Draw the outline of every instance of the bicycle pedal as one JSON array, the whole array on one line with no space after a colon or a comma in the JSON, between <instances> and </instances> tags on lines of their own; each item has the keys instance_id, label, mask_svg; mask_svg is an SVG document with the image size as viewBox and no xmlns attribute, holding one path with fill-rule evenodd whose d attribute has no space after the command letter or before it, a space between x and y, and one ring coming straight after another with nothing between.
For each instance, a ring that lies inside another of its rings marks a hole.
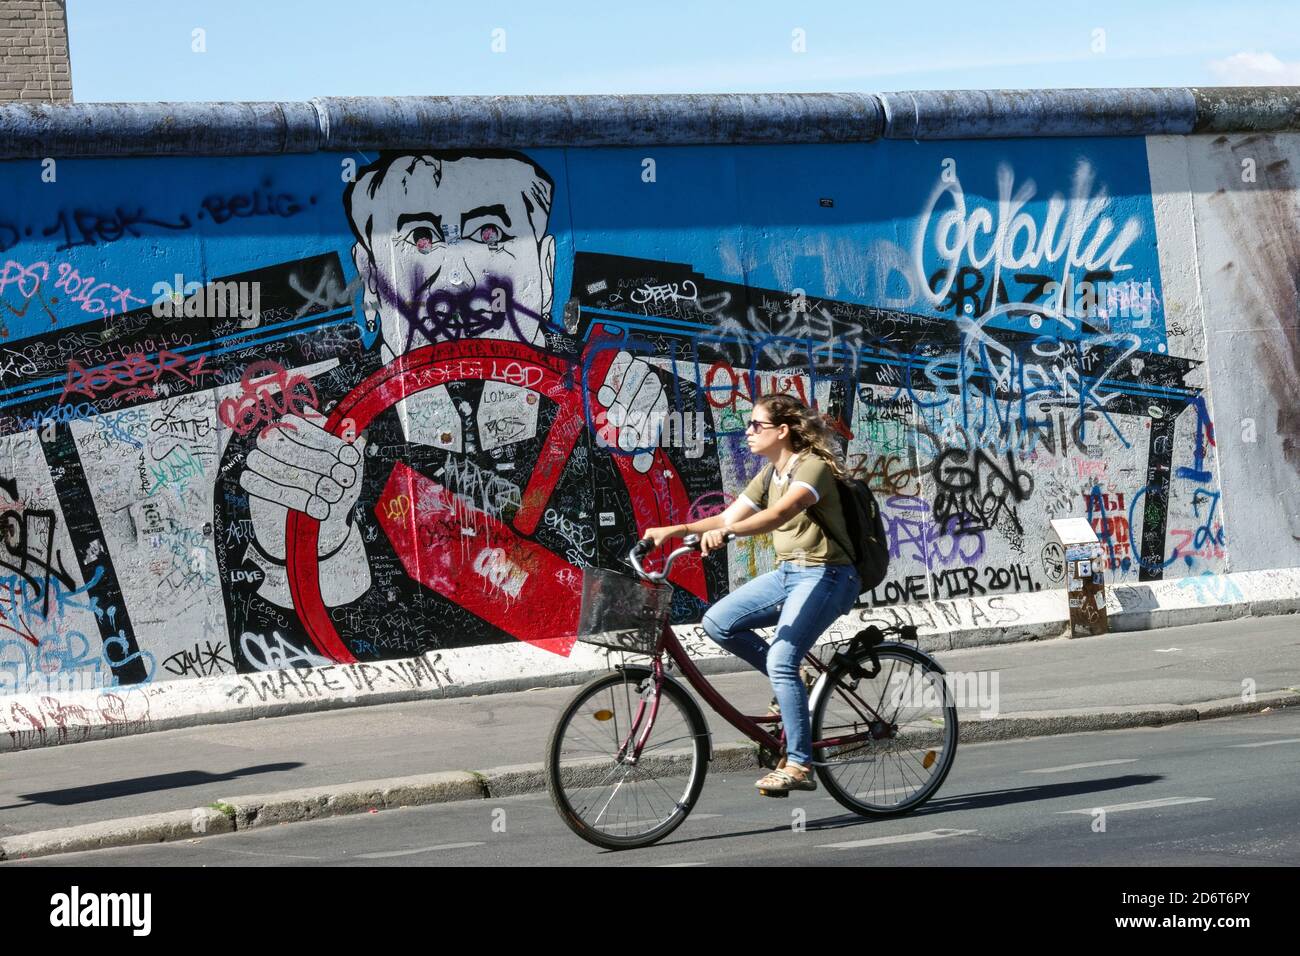
<instances>
[{"instance_id":1,"label":"bicycle pedal","mask_svg":"<svg viewBox=\"0 0 1300 956\"><path fill-rule=\"evenodd\" d=\"M758 795L773 798L789 798L789 791L773 791L759 788Z\"/></svg>"}]
</instances>

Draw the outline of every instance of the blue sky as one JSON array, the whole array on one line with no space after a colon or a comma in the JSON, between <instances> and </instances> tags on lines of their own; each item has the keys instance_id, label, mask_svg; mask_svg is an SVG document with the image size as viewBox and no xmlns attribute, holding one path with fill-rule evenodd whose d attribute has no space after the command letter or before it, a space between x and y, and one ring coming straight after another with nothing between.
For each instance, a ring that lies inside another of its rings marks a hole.
<instances>
[{"instance_id":1,"label":"blue sky","mask_svg":"<svg viewBox=\"0 0 1300 956\"><path fill-rule=\"evenodd\" d=\"M1092 0L1082 3L1011 0L846 0L782 0L565 0L453 4L436 0L67 0L75 101L301 100L318 95L586 94L601 93L881 91L919 89L1098 87L1300 84L1300 4L1293 0L1239 4L1201 0ZM195 52L194 30L201 30L205 52Z\"/></svg>"}]
</instances>

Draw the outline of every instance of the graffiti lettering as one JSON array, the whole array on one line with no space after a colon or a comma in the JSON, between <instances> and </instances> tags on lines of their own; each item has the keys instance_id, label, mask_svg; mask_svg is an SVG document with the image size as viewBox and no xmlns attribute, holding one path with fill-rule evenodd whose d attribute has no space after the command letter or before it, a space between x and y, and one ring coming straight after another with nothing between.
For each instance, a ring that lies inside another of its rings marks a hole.
<instances>
[{"instance_id":1,"label":"graffiti lettering","mask_svg":"<svg viewBox=\"0 0 1300 956\"><path fill-rule=\"evenodd\" d=\"M188 216L182 214L177 222L171 223L146 217L142 209L137 208L135 212L128 212L120 207L112 213L105 214L83 209L65 210L60 212L55 223L43 229L42 234L47 237L62 233L64 241L55 250L60 252L76 247L115 242L125 236L141 237L140 227L149 226L173 231L189 229L192 224Z\"/></svg>"},{"instance_id":2,"label":"graffiti lettering","mask_svg":"<svg viewBox=\"0 0 1300 956\"><path fill-rule=\"evenodd\" d=\"M292 375L282 366L272 360L253 362L245 370L240 380L241 391L238 396L224 399L218 406L218 419L238 435L246 435L257 427L259 439L276 428L294 431L296 427L279 419L288 414L301 415L304 408L318 408L319 400L311 381L304 375Z\"/></svg>"},{"instance_id":3,"label":"graffiti lettering","mask_svg":"<svg viewBox=\"0 0 1300 956\"><path fill-rule=\"evenodd\" d=\"M935 460L932 471L939 492L934 507L935 520L945 525L954 518L962 522L962 527L978 527L991 531L1004 514L1018 533L1024 531L1014 507L1029 498L1034 486L1033 476L1018 467L1011 452L1006 455L1007 467L1005 471L982 451L976 451L972 457L965 449L947 449Z\"/></svg>"},{"instance_id":4,"label":"graffiti lettering","mask_svg":"<svg viewBox=\"0 0 1300 956\"><path fill-rule=\"evenodd\" d=\"M191 386L198 385L203 377L215 374L215 370L204 368L204 355L192 363L187 357L165 349L158 354L156 361L141 353L131 355L122 360L88 371L76 360L69 362L66 382L60 402L65 402L70 394L78 393L93 398L107 393L109 397L120 398L135 396L154 397L154 392L140 383L156 383L165 375L172 375Z\"/></svg>"},{"instance_id":5,"label":"graffiti lettering","mask_svg":"<svg viewBox=\"0 0 1300 956\"><path fill-rule=\"evenodd\" d=\"M227 195L213 194L206 197L200 203L205 213L217 224L223 224L234 218L247 218L259 216L275 216L281 218L289 218L301 211L303 207L292 194L283 192L278 193L272 192L269 180L250 192Z\"/></svg>"},{"instance_id":6,"label":"graffiti lettering","mask_svg":"<svg viewBox=\"0 0 1300 956\"><path fill-rule=\"evenodd\" d=\"M517 598L529 575L509 560L501 548L489 548L481 551L475 559L472 566L475 572L487 579L493 587L500 590L511 597Z\"/></svg>"}]
</instances>

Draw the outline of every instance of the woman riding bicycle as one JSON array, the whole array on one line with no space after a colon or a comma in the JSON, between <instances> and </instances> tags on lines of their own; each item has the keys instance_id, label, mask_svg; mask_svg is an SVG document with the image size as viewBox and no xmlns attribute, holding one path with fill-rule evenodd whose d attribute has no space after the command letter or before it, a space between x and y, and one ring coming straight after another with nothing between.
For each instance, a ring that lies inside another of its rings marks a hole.
<instances>
[{"instance_id":1,"label":"woman riding bicycle","mask_svg":"<svg viewBox=\"0 0 1300 956\"><path fill-rule=\"evenodd\" d=\"M852 607L860 591L860 577L842 543L847 541L835 478L846 476L828 428L818 413L790 395L763 396L755 404L747 430L748 449L770 462L747 486L739 498L720 514L683 525L647 529L644 535L660 547L665 540L685 534L701 534L702 554L725 547L725 535L748 536L772 532L778 568L748 582L710 607L701 622L706 632L717 643L769 676L786 727L787 757L755 785L762 791L774 793L817 789L811 766L811 731L806 688L798 664L828 626ZM770 647L753 629L776 625L775 637Z\"/></svg>"}]
</instances>

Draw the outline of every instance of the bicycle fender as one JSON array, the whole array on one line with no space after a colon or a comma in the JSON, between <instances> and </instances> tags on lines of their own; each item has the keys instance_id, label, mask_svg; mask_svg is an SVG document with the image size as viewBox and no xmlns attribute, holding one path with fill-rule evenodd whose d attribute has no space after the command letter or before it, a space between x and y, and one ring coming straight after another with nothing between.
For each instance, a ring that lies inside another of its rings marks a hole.
<instances>
[{"instance_id":1,"label":"bicycle fender","mask_svg":"<svg viewBox=\"0 0 1300 956\"><path fill-rule=\"evenodd\" d=\"M878 647L904 648L911 652L912 655L919 655L926 659L931 669L940 674L946 674L946 670L942 666L938 660L931 655L924 651L919 650L919 648L900 642L891 641L889 642L884 642Z\"/></svg>"}]
</instances>

